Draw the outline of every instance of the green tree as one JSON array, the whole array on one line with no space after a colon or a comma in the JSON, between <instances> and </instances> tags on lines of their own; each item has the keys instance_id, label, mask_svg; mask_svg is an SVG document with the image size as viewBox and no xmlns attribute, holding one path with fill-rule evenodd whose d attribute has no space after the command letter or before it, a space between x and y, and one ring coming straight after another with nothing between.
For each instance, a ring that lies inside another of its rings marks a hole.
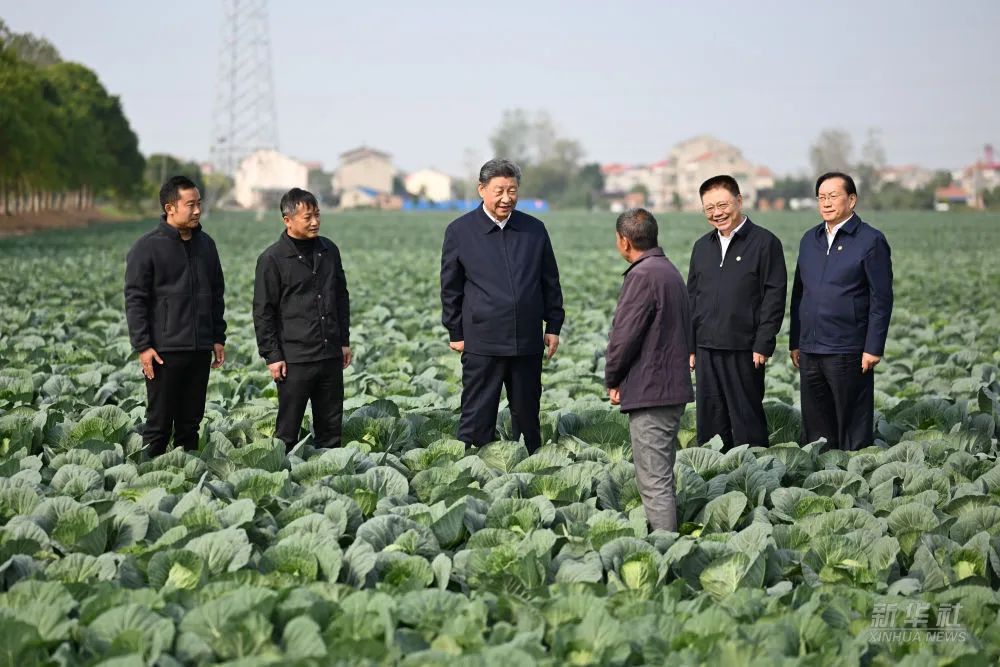
<instances>
[{"instance_id":1,"label":"green tree","mask_svg":"<svg viewBox=\"0 0 1000 667\"><path fill-rule=\"evenodd\" d=\"M595 194L591 187L594 181L593 167L585 175L581 166L584 150L577 140L559 136L552 119L546 112L530 113L522 109L505 110L498 126L490 136L490 143L494 156L511 159L522 168L521 196L547 199L555 206L564 207L579 206L590 207L599 199L599 192Z\"/></svg>"},{"instance_id":2,"label":"green tree","mask_svg":"<svg viewBox=\"0 0 1000 667\"><path fill-rule=\"evenodd\" d=\"M95 74L81 64L60 62L57 51L46 41L30 35L15 35L4 24L0 29L0 129L0 191L3 213L92 206L95 197L113 197L120 200L137 198L141 191L144 160L138 150L138 141L122 111L118 98L109 95Z\"/></svg>"}]
</instances>

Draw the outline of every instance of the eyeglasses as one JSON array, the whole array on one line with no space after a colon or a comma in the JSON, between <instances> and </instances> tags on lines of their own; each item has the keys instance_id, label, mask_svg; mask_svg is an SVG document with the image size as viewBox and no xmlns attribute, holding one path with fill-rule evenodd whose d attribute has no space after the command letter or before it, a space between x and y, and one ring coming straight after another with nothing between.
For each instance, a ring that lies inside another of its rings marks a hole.
<instances>
[{"instance_id":1,"label":"eyeglasses","mask_svg":"<svg viewBox=\"0 0 1000 667\"><path fill-rule=\"evenodd\" d=\"M832 193L828 195L820 195L815 198L820 203L833 202L842 197L845 196L843 193Z\"/></svg>"},{"instance_id":2,"label":"eyeglasses","mask_svg":"<svg viewBox=\"0 0 1000 667\"><path fill-rule=\"evenodd\" d=\"M733 206L733 202L726 202L713 205L709 205L704 208L704 212L708 215L712 215L717 210L723 214L728 213Z\"/></svg>"}]
</instances>

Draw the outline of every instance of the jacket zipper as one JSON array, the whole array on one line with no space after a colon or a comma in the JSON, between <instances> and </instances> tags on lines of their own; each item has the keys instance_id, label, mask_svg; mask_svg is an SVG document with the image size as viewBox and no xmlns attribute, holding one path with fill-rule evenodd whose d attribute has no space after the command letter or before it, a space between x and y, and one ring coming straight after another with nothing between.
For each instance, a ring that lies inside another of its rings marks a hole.
<instances>
[{"instance_id":1,"label":"jacket zipper","mask_svg":"<svg viewBox=\"0 0 1000 667\"><path fill-rule=\"evenodd\" d=\"M189 287L192 300L194 304L194 349L198 351L198 334L199 312L197 293L197 288L194 271L193 251L194 236L192 233L192 239L188 242L193 245L188 246L188 255L187 259L188 269Z\"/></svg>"},{"instance_id":2,"label":"jacket zipper","mask_svg":"<svg viewBox=\"0 0 1000 667\"><path fill-rule=\"evenodd\" d=\"M517 297L513 282L506 239L505 228L501 228L500 233L503 246L505 263L514 306L514 334L515 354L519 353L519 349L517 329L517 324L518 320L517 313Z\"/></svg>"}]
</instances>

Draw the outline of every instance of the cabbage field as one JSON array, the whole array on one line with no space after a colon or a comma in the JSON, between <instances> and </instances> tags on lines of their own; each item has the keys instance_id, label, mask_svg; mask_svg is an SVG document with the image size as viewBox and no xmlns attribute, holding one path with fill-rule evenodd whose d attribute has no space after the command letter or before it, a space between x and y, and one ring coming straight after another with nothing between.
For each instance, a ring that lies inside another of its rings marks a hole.
<instances>
[{"instance_id":1,"label":"cabbage field","mask_svg":"<svg viewBox=\"0 0 1000 667\"><path fill-rule=\"evenodd\" d=\"M340 244L352 294L354 365L348 372L344 449L317 452L307 438L289 455L272 439L277 395L255 347L250 313L254 258L281 230L279 218L226 215L205 218L226 268L230 335L225 368L212 374L200 451L144 460L136 427L143 419L145 388L125 331L122 292L125 251L152 221L0 239L0 666L355 665L997 665L1000 659L1000 473L997 440L1000 411L1000 218L973 214L872 214L869 221L887 233L894 255L896 302L886 355L876 374L876 444L857 453L823 452L820 443L799 443L798 382L779 338L779 354L768 367L770 448L686 447L676 457L681 533L647 532L630 457L627 421L607 404L601 388L604 343L624 265L614 247L613 215L553 213L546 218L562 273L567 319L558 356L545 364L542 420L546 445L531 457L521 444L505 441L510 416L501 414L500 440L468 456L453 438L460 392L459 363L439 322L438 269L445 214L326 214L323 231ZM698 216L661 215L661 244L684 272L692 241L708 227ZM783 212L754 218L783 239L791 273L799 238L814 217ZM693 445L693 404L683 422L682 442Z\"/></svg>"}]
</instances>

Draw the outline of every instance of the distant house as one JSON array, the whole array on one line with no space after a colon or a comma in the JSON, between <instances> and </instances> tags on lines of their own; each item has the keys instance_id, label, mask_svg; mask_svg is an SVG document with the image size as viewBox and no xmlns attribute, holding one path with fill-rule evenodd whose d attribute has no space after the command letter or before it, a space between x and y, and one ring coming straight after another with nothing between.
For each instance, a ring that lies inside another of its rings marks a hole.
<instances>
[{"instance_id":1,"label":"distant house","mask_svg":"<svg viewBox=\"0 0 1000 667\"><path fill-rule=\"evenodd\" d=\"M939 211L948 211L954 205L965 206L972 204L974 200L972 194L961 185L957 183L952 183L951 185L939 188L935 191L935 209Z\"/></svg>"},{"instance_id":2,"label":"distant house","mask_svg":"<svg viewBox=\"0 0 1000 667\"><path fill-rule=\"evenodd\" d=\"M985 145L981 158L961 171L959 183L969 195L969 206L977 208L983 208L982 193L986 190L991 190L1000 187L1000 163L995 159L992 145Z\"/></svg>"},{"instance_id":3,"label":"distant house","mask_svg":"<svg viewBox=\"0 0 1000 667\"><path fill-rule=\"evenodd\" d=\"M400 210L403 204L401 197L390 194L392 193L381 192L372 188L360 187L354 187L340 192L340 207L344 209L369 208L384 210Z\"/></svg>"},{"instance_id":4,"label":"distant house","mask_svg":"<svg viewBox=\"0 0 1000 667\"><path fill-rule=\"evenodd\" d=\"M405 189L410 195L423 200L434 202L444 202L452 199L452 178L443 172L430 168L415 171L407 175L404 180Z\"/></svg>"},{"instance_id":5,"label":"distant house","mask_svg":"<svg viewBox=\"0 0 1000 667\"><path fill-rule=\"evenodd\" d=\"M341 196L341 206L345 206L343 195L357 188L369 189L379 193L388 195L392 193L395 170L392 164L390 154L373 148L363 146L340 154L340 163L332 178L333 194Z\"/></svg>"},{"instance_id":6,"label":"distant house","mask_svg":"<svg viewBox=\"0 0 1000 667\"><path fill-rule=\"evenodd\" d=\"M604 180L604 195L611 203L620 202L621 206L630 207L625 201L628 195L644 191L642 206L647 206L655 211L666 210L670 204L669 193L665 187L665 175L670 163L666 160L652 164L642 165L607 164L600 167ZM639 201L633 197L632 201Z\"/></svg>"},{"instance_id":7,"label":"distant house","mask_svg":"<svg viewBox=\"0 0 1000 667\"><path fill-rule=\"evenodd\" d=\"M900 166L887 166L880 171L879 178L882 184L896 184L905 189L912 191L917 190L926 186L934 179L935 173L933 170L915 165L904 165Z\"/></svg>"},{"instance_id":8,"label":"distant house","mask_svg":"<svg viewBox=\"0 0 1000 667\"><path fill-rule=\"evenodd\" d=\"M614 208L626 206L625 196L641 185L647 193L647 203L655 211L673 210L679 206L687 210L701 210L701 203L698 191L701 184L710 177L728 173L738 181L745 202L748 207L756 205L759 191L773 189L774 176L770 169L748 162L738 147L708 135L701 135L677 144L665 160L646 165L626 165L615 163L601 166L605 182L605 196Z\"/></svg>"},{"instance_id":9,"label":"distant house","mask_svg":"<svg viewBox=\"0 0 1000 667\"><path fill-rule=\"evenodd\" d=\"M303 163L274 150L259 150L246 157L240 164L234 177L234 197L239 206L250 209L263 209L277 206L279 200L274 197L294 187L308 188L308 167Z\"/></svg>"}]
</instances>

